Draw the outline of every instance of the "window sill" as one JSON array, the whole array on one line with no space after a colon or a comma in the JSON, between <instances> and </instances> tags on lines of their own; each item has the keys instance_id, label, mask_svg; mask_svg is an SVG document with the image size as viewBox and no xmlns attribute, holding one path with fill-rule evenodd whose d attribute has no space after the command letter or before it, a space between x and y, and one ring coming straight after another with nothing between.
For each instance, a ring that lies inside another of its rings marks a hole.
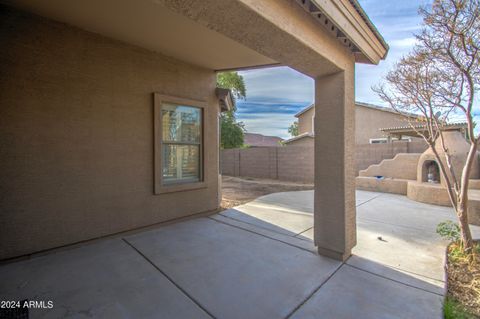
<instances>
[{"instance_id":1,"label":"window sill","mask_svg":"<svg viewBox=\"0 0 480 319\"><path fill-rule=\"evenodd\" d=\"M155 194L157 195L161 194L177 192L189 191L194 190L207 188L207 185L205 181L201 182L200 182L181 184L176 184L165 186L157 186L155 190Z\"/></svg>"}]
</instances>

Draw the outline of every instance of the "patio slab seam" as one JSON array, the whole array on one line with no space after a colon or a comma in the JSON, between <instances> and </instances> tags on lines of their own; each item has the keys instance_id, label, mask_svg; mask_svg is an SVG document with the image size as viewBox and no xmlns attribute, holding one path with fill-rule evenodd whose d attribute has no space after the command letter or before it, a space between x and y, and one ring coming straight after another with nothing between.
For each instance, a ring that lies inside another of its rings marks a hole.
<instances>
[{"instance_id":1,"label":"patio slab seam","mask_svg":"<svg viewBox=\"0 0 480 319\"><path fill-rule=\"evenodd\" d=\"M218 214L217 215L236 222L249 225L253 228L259 228L265 231L274 233L282 236L291 237L300 240L308 242L314 242L310 239L297 237L300 235L308 231L313 228L313 226L306 229L298 233L295 233L291 235L284 233L256 224L240 219L223 214L223 211ZM212 219L212 216L207 217Z\"/></svg>"},{"instance_id":2,"label":"patio slab seam","mask_svg":"<svg viewBox=\"0 0 480 319\"><path fill-rule=\"evenodd\" d=\"M246 206L274 210L288 213L289 214L298 215L313 216L313 212L310 212L310 208L308 207L293 206L289 207L286 205L279 204L274 202L258 201L254 201L232 208L241 208Z\"/></svg>"},{"instance_id":3,"label":"patio slab seam","mask_svg":"<svg viewBox=\"0 0 480 319\"><path fill-rule=\"evenodd\" d=\"M284 235L288 236L286 234L276 231L273 230L263 226L254 224L247 221L246 221L239 219L223 214L223 212L219 212L221 213L217 214L225 218L238 222L250 225L257 228L271 232L274 232L278 234ZM210 215L208 218L212 218Z\"/></svg>"},{"instance_id":4,"label":"patio slab seam","mask_svg":"<svg viewBox=\"0 0 480 319\"><path fill-rule=\"evenodd\" d=\"M179 285L169 276L163 271L153 262L144 254L125 238L122 238L122 242L123 241L142 257L151 265L158 271L169 281L178 289L188 298L193 302L203 311L209 316L214 319L217 318L214 316L202 305L192 296Z\"/></svg>"},{"instance_id":5,"label":"patio slab seam","mask_svg":"<svg viewBox=\"0 0 480 319\"><path fill-rule=\"evenodd\" d=\"M361 217L357 217L357 221L364 222L370 222L379 224L392 226L415 230L422 231L429 230L425 228L419 228L406 225L398 224L394 223L384 222L373 219Z\"/></svg>"},{"instance_id":6,"label":"patio slab seam","mask_svg":"<svg viewBox=\"0 0 480 319\"><path fill-rule=\"evenodd\" d=\"M384 195L385 194L381 194L377 195L355 206L358 207L359 207L371 201Z\"/></svg>"},{"instance_id":7,"label":"patio slab seam","mask_svg":"<svg viewBox=\"0 0 480 319\"><path fill-rule=\"evenodd\" d=\"M301 239L303 239L298 237L299 236L303 234L312 229L313 229L313 225L312 227L308 227L310 228L304 230L304 231L298 233L293 236L294 237Z\"/></svg>"},{"instance_id":8,"label":"patio slab seam","mask_svg":"<svg viewBox=\"0 0 480 319\"><path fill-rule=\"evenodd\" d=\"M271 202L259 202L253 201L239 206L231 207L234 209L241 209L245 207L253 207L261 209L266 209L273 210L290 214L294 215L313 216L313 211L310 211L310 207L301 207L295 206L289 207L286 205L279 204Z\"/></svg>"},{"instance_id":9,"label":"patio slab seam","mask_svg":"<svg viewBox=\"0 0 480 319\"><path fill-rule=\"evenodd\" d=\"M390 268L396 271L398 271L417 276L430 280L438 282L445 283L445 281L444 280L440 280L432 277L426 276L422 274L407 270L388 264L384 262L381 263L381 264ZM352 267L361 268L360 266L356 266L349 263L347 259L346 263ZM364 269L364 271L371 272L369 271ZM356 254L352 254L353 257Z\"/></svg>"},{"instance_id":10,"label":"patio slab seam","mask_svg":"<svg viewBox=\"0 0 480 319\"><path fill-rule=\"evenodd\" d=\"M302 239L287 235L255 225L222 215L222 217L229 219L237 223L247 224L248 226L243 227L229 223L225 221L220 220L213 217L206 217L208 218L222 224L246 231L269 239L297 248L315 255L317 254L314 250L303 247L297 244L291 242L291 238L297 240L307 243L314 243L310 240ZM274 233L276 237L287 237L283 240L274 237L273 235L271 236L252 230L255 228L260 228L264 232L269 232Z\"/></svg>"},{"instance_id":11,"label":"patio slab seam","mask_svg":"<svg viewBox=\"0 0 480 319\"><path fill-rule=\"evenodd\" d=\"M346 262L341 262L337 267L317 288L313 290L311 294L310 294L286 316L285 319L289 319L290 318L300 309L328 282L342 267L345 263Z\"/></svg>"},{"instance_id":12,"label":"patio slab seam","mask_svg":"<svg viewBox=\"0 0 480 319\"><path fill-rule=\"evenodd\" d=\"M433 292L426 289L421 288L401 281L370 271L364 269L360 267L349 264L347 259L347 262L344 264L350 267L370 274L381 278L395 282L406 286L420 290L429 293L444 297L443 296L443 294ZM427 278L429 278L418 274L416 274L416 275ZM435 280L437 279L430 278L429 279ZM406 271L404 272L411 273L407 271Z\"/></svg>"}]
</instances>

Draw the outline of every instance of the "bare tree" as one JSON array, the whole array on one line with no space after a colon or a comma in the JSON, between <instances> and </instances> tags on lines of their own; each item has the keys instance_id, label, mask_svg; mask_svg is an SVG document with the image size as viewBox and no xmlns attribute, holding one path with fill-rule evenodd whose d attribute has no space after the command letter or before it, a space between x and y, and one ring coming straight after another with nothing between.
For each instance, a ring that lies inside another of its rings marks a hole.
<instances>
[{"instance_id":1,"label":"bare tree","mask_svg":"<svg viewBox=\"0 0 480 319\"><path fill-rule=\"evenodd\" d=\"M476 94L480 87L480 0L435 0L430 10L422 7L419 11L424 21L422 32L417 37L418 43L410 54L401 59L392 70L386 75L384 83L372 89L393 108L402 114L413 113L421 115L421 123L412 123L411 118L406 117L412 128L425 140L436 157L441 173L444 178L451 203L458 217L464 252L472 252L473 243L467 217L469 178L473 163L476 156L479 136L474 134L473 110L476 102ZM444 141L443 133L445 125L452 116L458 119L462 118L467 124L467 134L470 148L460 176L457 176L451 161L451 155ZM440 143L444 154L443 160L435 148L436 143Z\"/></svg>"}]
</instances>

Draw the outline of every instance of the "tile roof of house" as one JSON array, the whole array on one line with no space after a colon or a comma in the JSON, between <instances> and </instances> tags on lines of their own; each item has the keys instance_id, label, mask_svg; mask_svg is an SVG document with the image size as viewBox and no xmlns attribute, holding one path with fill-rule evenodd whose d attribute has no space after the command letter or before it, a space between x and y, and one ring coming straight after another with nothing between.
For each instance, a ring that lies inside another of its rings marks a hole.
<instances>
[{"instance_id":1,"label":"tile roof of house","mask_svg":"<svg viewBox=\"0 0 480 319\"><path fill-rule=\"evenodd\" d=\"M424 130L428 127L423 123L418 123L420 124L414 124L410 125L400 126L385 128L380 128L381 131L388 133L393 133L410 131L419 130ZM442 129L447 130L460 130L464 129L468 127L468 124L465 122L460 122L456 123L448 123L442 124Z\"/></svg>"}]
</instances>

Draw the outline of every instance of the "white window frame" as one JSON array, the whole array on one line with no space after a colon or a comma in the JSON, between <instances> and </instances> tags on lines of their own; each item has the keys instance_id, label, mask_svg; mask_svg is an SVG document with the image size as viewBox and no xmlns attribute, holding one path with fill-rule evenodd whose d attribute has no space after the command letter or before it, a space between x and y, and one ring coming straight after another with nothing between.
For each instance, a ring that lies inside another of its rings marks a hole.
<instances>
[{"instance_id":1,"label":"white window frame","mask_svg":"<svg viewBox=\"0 0 480 319\"><path fill-rule=\"evenodd\" d=\"M389 142L388 138L383 137L381 138L373 138L369 139L369 143L372 144L386 144ZM400 140L401 141L405 141L410 142L412 141L412 138L403 136ZM392 141L399 141L399 139L397 137L393 137L389 140ZM378 141L377 142L377 143L374 142Z\"/></svg>"},{"instance_id":2,"label":"white window frame","mask_svg":"<svg viewBox=\"0 0 480 319\"><path fill-rule=\"evenodd\" d=\"M372 144L384 144L388 143L388 138L371 138L370 140L369 138L369 143Z\"/></svg>"},{"instance_id":3,"label":"white window frame","mask_svg":"<svg viewBox=\"0 0 480 319\"><path fill-rule=\"evenodd\" d=\"M205 148L206 148L204 135L205 129L205 119L207 115L207 102L182 98L154 93L154 193L159 194L191 190L203 188L207 188L205 157ZM163 156L162 147L163 143L162 132L162 105L165 103L183 106L187 106L200 108L202 113L201 118L201 134L199 156L199 181L183 183L179 183L163 184Z\"/></svg>"}]
</instances>

